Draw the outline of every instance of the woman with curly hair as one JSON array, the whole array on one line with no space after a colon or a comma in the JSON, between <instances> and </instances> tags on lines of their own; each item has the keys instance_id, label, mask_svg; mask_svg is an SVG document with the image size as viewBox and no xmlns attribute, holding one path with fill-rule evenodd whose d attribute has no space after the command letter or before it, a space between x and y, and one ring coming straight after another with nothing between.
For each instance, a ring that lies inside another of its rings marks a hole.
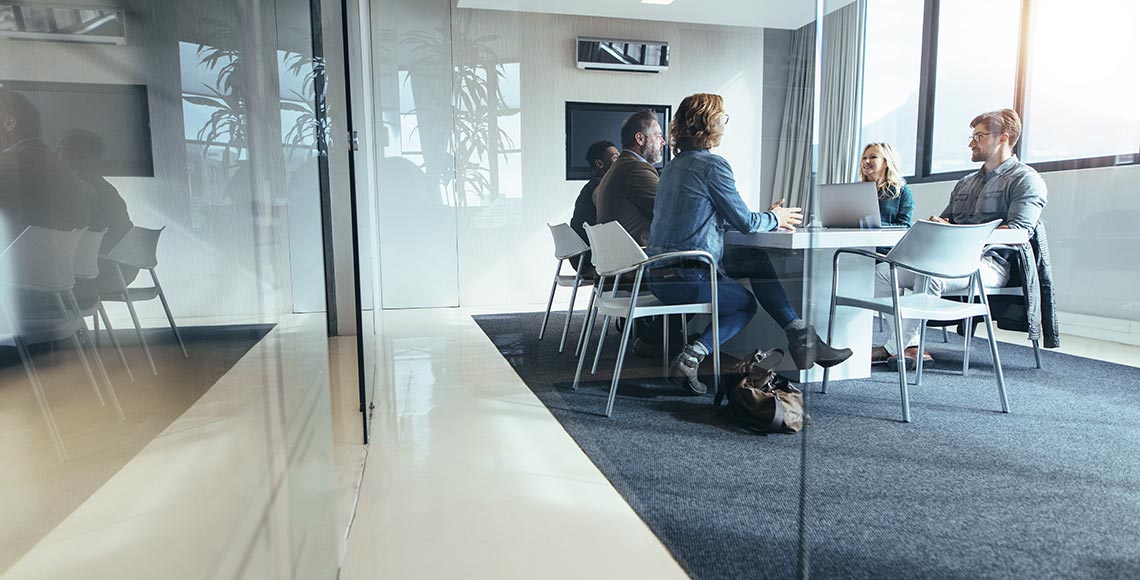
<instances>
[{"instance_id":1,"label":"woman with curly hair","mask_svg":"<svg viewBox=\"0 0 1140 580\"><path fill-rule=\"evenodd\" d=\"M725 230L729 228L745 233L782 229L794 231L802 219L802 209L783 207L783 200L773 203L766 212L750 212L737 190L732 169L724 158L709 151L719 145L729 120L721 95L700 93L686 97L678 107L670 129L670 140L675 156L661 173L647 250L650 255L676 251L701 250L709 252L717 262L717 291L719 306L719 339L722 344L743 329L757 311L757 302L786 332L791 356L798 368L805 369L816 363L827 368L850 358L851 349L836 349L829 346L797 315L776 275L769 258L763 251L753 251L732 262L748 270L726 273L723 262ZM665 264L650 271L649 288L663 303L677 304L712 300L708 265L700 261L683 260ZM698 379L698 366L713 348L710 328L685 348L672 362L670 378L695 394L704 394L707 389ZM752 294L728 274L746 275L751 278Z\"/></svg>"}]
</instances>

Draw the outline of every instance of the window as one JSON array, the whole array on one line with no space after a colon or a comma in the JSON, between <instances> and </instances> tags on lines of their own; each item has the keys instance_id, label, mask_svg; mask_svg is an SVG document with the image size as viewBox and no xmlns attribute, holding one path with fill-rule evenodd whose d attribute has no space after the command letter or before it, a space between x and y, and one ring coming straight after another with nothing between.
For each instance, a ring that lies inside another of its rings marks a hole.
<instances>
[{"instance_id":1,"label":"window","mask_svg":"<svg viewBox=\"0 0 1140 580\"><path fill-rule=\"evenodd\" d=\"M968 141L971 132L969 122L979 113L997 109L1014 107L1018 60L1021 0L956 0L941 3L938 22L933 128L930 144L932 149L930 173L934 174L972 169L978 165L970 160Z\"/></svg>"},{"instance_id":2,"label":"window","mask_svg":"<svg viewBox=\"0 0 1140 580\"><path fill-rule=\"evenodd\" d=\"M894 146L902 161L901 171L908 176L916 174L916 148L923 20L923 3L912 0L870 0L867 7L862 124L861 143L885 142Z\"/></svg>"},{"instance_id":3,"label":"window","mask_svg":"<svg viewBox=\"0 0 1140 580\"><path fill-rule=\"evenodd\" d=\"M1135 57L1140 51L1140 4L1106 0L1085 0L1077 4L1067 0L1038 0L1032 4L1031 53L1024 115L1027 121L1021 149L1025 162L1048 162L1136 153L1140 144L1140 77L1135 72Z\"/></svg>"}]
</instances>

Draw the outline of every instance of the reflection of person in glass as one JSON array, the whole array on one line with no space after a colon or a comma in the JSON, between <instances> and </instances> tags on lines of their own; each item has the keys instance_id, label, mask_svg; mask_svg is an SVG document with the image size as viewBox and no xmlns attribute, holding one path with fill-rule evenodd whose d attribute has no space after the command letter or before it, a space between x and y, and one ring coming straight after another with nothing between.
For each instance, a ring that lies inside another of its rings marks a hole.
<instances>
[{"instance_id":1,"label":"reflection of person in glass","mask_svg":"<svg viewBox=\"0 0 1140 580\"><path fill-rule=\"evenodd\" d=\"M903 177L900 169L901 163L895 149L887 143L869 143L863 150L860 165L862 181L876 183L880 216L882 225L911 226L914 208L914 200L912 192Z\"/></svg>"},{"instance_id":2,"label":"reflection of person in glass","mask_svg":"<svg viewBox=\"0 0 1140 580\"><path fill-rule=\"evenodd\" d=\"M793 230L802 220L802 209L782 207L782 200L774 204L765 212L751 212L737 190L732 170L726 159L709 151L720 144L729 118L724 109L722 96L713 94L696 94L685 98L678 107L670 129L671 144L677 154L661 173L647 253L652 255L676 251L700 250L709 252L717 262L720 340L722 344L741 331L757 312L757 301L786 332L791 356L798 368L805 369L816 363L826 367L838 364L852 355L850 349L835 349L823 342L811 327L798 317L783 288L766 253L756 250L736 260L748 272L737 272L723 264L724 232L729 228L745 233L782 229ZM678 304L712 300L708 264L698 261L683 261L650 270L649 288L663 303ZM693 393L702 395L707 389L698 379L698 366L713 349L711 327L674 358L669 377ZM725 272L748 275L751 279L752 293Z\"/></svg>"},{"instance_id":3,"label":"reflection of person in glass","mask_svg":"<svg viewBox=\"0 0 1140 580\"><path fill-rule=\"evenodd\" d=\"M105 179L102 173L102 162L106 149L103 140L93 132L83 129L72 129L64 134L57 143L56 151L60 160L80 179L92 187L94 192L92 215L88 228L94 231L105 231L100 248L100 253L105 255L120 241L133 226L126 204L115 187ZM119 280L113 268L102 267L98 282L101 289L112 291L119 288ZM138 269L127 266L121 266L128 285L135 277Z\"/></svg>"},{"instance_id":4,"label":"reflection of person in glass","mask_svg":"<svg viewBox=\"0 0 1140 580\"><path fill-rule=\"evenodd\" d=\"M0 209L6 230L0 234L0 240L6 243L12 240L27 226L33 225L62 230L70 230L89 226L92 214L92 190L61 163L54 152L41 140L41 114L28 99L19 93L0 87Z\"/></svg>"}]
</instances>

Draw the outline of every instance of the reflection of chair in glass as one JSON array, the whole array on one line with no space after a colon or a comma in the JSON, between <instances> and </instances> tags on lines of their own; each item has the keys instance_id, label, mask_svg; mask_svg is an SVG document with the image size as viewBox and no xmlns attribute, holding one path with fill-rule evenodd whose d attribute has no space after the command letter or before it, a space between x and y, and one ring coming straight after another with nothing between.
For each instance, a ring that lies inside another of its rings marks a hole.
<instances>
[{"instance_id":1,"label":"reflection of chair in glass","mask_svg":"<svg viewBox=\"0 0 1140 580\"><path fill-rule=\"evenodd\" d=\"M73 342L82 367L93 387L100 405L106 404L82 343L88 343L95 355L95 362L117 415L123 419L123 413L114 390L82 317L73 293L75 282L75 254L82 230L65 231L29 226L0 255L0 281L8 289L1 300L5 318L12 323L12 337L31 379L38 401L51 430L55 428L41 380L27 349L28 345L69 339ZM57 448L62 452L61 441L56 439Z\"/></svg>"},{"instance_id":2,"label":"reflection of chair in glass","mask_svg":"<svg viewBox=\"0 0 1140 580\"><path fill-rule=\"evenodd\" d=\"M157 264L157 247L160 236L165 227L157 230L134 226L103 258L115 268L120 287L114 291L100 291L100 297L104 301L124 302L128 309L138 337L153 373L157 372L149 346L144 336L134 304L140 301L159 299L171 328L184 356L188 357L184 344L155 271ZM148 270L154 286L128 287L122 269L123 265Z\"/></svg>"},{"instance_id":3,"label":"reflection of chair in glass","mask_svg":"<svg viewBox=\"0 0 1140 580\"><path fill-rule=\"evenodd\" d=\"M101 318L113 345L131 381L135 380L120 344L114 333L98 292L95 282L99 275L99 251L101 242L106 232L85 230L81 232L77 249L75 255L75 280L89 281L90 285L90 293L81 293L76 301L77 307L82 318L92 317L94 324L95 343L96 350L99 345L99 327Z\"/></svg>"},{"instance_id":4,"label":"reflection of chair in glass","mask_svg":"<svg viewBox=\"0 0 1140 580\"><path fill-rule=\"evenodd\" d=\"M563 350L569 326L578 289L584 285L593 285L593 279L582 280L581 271L585 254L589 251L589 247L568 224L563 223L555 225L548 225L554 240L555 247L556 269L547 306L539 335L539 341L543 338L551 310L556 289L560 286L572 287L572 292L559 347L559 353ZM577 258L575 275L565 275L561 273L563 262Z\"/></svg>"},{"instance_id":5,"label":"reflection of chair in glass","mask_svg":"<svg viewBox=\"0 0 1140 580\"><path fill-rule=\"evenodd\" d=\"M607 417L611 415L624 358L634 320L638 318L663 315L664 324L663 351L668 352L668 314L709 314L712 318L714 381L714 392L719 392L720 376L720 356L716 272L714 259L707 251L680 251L656 255L650 258L618 222L609 222L595 226L586 225L593 261L600 279L595 288L591 309L587 311L587 324L573 386L577 388L588 349L588 344L594 323L599 313L604 316L592 372L596 370L610 317L626 319L624 325L605 413ZM689 258L709 262L711 281L711 301L705 303L665 304L649 293L641 294L640 287L646 267L664 259ZM627 295L618 294L621 275L634 272L634 280L631 293ZM606 278L615 278L609 295L603 294Z\"/></svg>"},{"instance_id":6,"label":"reflection of chair in glass","mask_svg":"<svg viewBox=\"0 0 1140 580\"><path fill-rule=\"evenodd\" d=\"M985 224L971 225L953 225L922 221L916 223L892 250L885 255L861 249L844 248L837 251L833 260L833 279L827 341L832 340L837 306L846 306L880 312L894 317L895 344L904 345L901 331L903 318L921 320L919 352L923 352L925 345L925 321L965 320L977 316L983 316L989 337L994 335L988 304L978 271L984 246L990 235L1000 221L996 220ZM861 297L839 296L837 292L839 275L838 263L843 254L851 254L885 262L890 265L892 295L888 297ZM980 299L979 303L954 301L925 293L902 295L898 285L898 269L940 278L970 278L970 294ZM1003 412L1009 413L1008 403L996 340L989 340L1001 405ZM911 421L904 357L897 358L901 401L904 422ZM963 361L963 374L967 372L971 337L967 333ZM921 355L918 360L915 385L921 384L923 363ZM826 392L830 373L825 369L821 392Z\"/></svg>"}]
</instances>

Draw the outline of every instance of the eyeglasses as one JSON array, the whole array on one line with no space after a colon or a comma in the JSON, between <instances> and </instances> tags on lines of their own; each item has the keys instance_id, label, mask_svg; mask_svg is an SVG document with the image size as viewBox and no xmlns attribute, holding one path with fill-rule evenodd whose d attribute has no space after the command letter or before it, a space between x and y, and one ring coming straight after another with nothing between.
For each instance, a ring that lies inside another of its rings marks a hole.
<instances>
[{"instance_id":1,"label":"eyeglasses","mask_svg":"<svg viewBox=\"0 0 1140 580\"><path fill-rule=\"evenodd\" d=\"M995 134L991 132L978 132L980 133L975 133L971 135L969 141L972 142L979 142L983 136L987 136Z\"/></svg>"},{"instance_id":2,"label":"eyeglasses","mask_svg":"<svg viewBox=\"0 0 1140 580\"><path fill-rule=\"evenodd\" d=\"M728 124L730 119L730 115L726 114L722 114L722 124L726 125Z\"/></svg>"}]
</instances>

